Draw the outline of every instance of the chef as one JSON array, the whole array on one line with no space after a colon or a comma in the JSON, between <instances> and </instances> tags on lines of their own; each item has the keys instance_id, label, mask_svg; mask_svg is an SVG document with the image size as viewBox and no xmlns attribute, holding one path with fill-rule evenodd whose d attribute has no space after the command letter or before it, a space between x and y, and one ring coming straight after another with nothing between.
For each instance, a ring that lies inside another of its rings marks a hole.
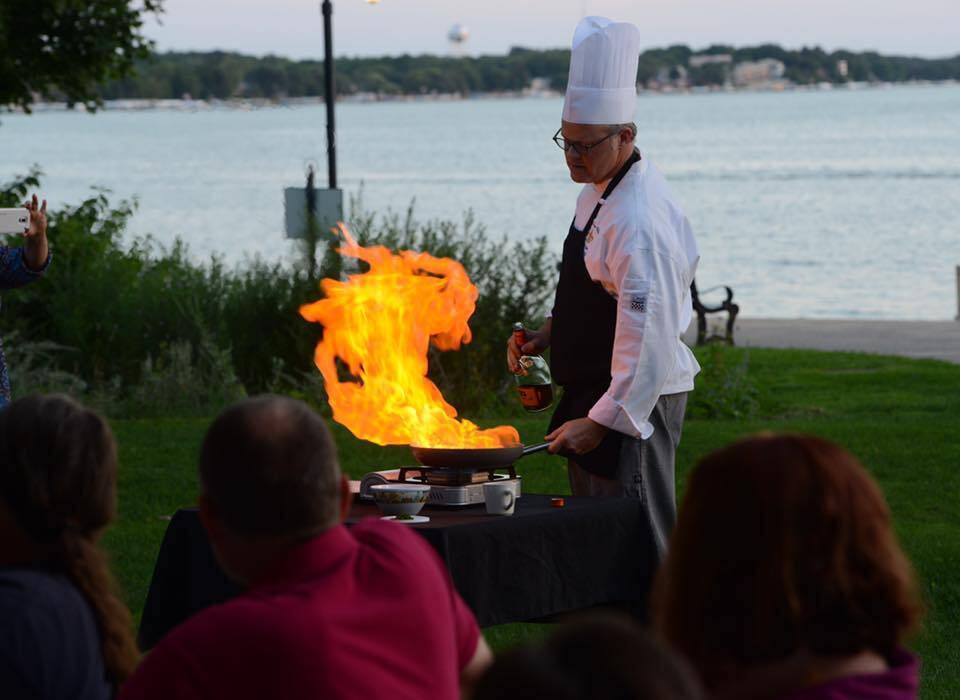
<instances>
[{"instance_id":1,"label":"chef","mask_svg":"<svg viewBox=\"0 0 960 700\"><path fill-rule=\"evenodd\" d=\"M553 139L564 152L571 179L584 185L577 200L575 216L564 243L560 275L551 316L540 330L527 332L528 343L519 348L511 338L508 344L508 366L515 371L519 355L538 354L550 347L553 378L564 390L549 426L550 452L567 454L569 480L573 495L613 495L639 499L651 526L657 560L661 559L676 516L675 487L675 456L681 433L687 397L700 366L681 338L692 317L690 289L700 254L689 223L658 169L636 147L635 107L640 35L636 25L587 16L575 29L561 126Z\"/></svg>"}]
</instances>

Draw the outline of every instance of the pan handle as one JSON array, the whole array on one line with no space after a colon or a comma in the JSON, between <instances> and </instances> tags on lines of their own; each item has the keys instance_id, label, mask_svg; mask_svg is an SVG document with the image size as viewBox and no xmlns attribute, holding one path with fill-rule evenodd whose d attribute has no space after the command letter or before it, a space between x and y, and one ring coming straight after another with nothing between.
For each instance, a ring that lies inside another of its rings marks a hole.
<instances>
[{"instance_id":1,"label":"pan handle","mask_svg":"<svg viewBox=\"0 0 960 700\"><path fill-rule=\"evenodd\" d=\"M521 456L525 456L548 449L552 443L548 442L544 442L534 445L524 447Z\"/></svg>"}]
</instances>

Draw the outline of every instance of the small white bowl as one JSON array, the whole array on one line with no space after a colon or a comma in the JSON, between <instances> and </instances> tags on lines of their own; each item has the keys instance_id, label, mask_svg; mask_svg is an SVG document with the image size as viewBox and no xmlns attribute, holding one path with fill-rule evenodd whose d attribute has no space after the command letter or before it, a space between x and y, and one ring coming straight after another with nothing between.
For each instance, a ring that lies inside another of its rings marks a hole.
<instances>
[{"instance_id":1,"label":"small white bowl","mask_svg":"<svg viewBox=\"0 0 960 700\"><path fill-rule=\"evenodd\" d=\"M397 483L389 484L376 484L370 487L373 498L381 511L385 515L417 515L427 501L430 491L430 485Z\"/></svg>"}]
</instances>

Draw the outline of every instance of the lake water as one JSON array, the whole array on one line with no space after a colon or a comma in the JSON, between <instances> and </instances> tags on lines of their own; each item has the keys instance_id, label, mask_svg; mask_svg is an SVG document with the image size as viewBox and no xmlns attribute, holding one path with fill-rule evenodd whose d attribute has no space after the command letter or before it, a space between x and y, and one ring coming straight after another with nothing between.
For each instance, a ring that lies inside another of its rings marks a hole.
<instances>
[{"instance_id":1,"label":"lake water","mask_svg":"<svg viewBox=\"0 0 960 700\"><path fill-rule=\"evenodd\" d=\"M955 267L960 261L960 86L907 86L886 89L640 96L637 108L640 149L664 171L694 226L702 250L699 285L731 284L745 316L836 317L947 319L956 315ZM60 112L2 116L0 123L0 179L5 180L38 162L45 172L43 191L53 205L78 202L95 185L111 189L118 198L138 198L140 206L130 230L167 242L180 235L198 257L216 252L235 262L254 254L290 258L291 245L283 239L283 186L302 186L306 160L318 160L325 178L325 112L320 105L243 110ZM561 153L550 140L560 121L560 98L440 102L343 103L337 106L340 184L348 195L361 192L366 209L403 211L414 198L418 218L459 218L469 208L492 234L519 238L546 234L559 253L579 188L568 180Z\"/></svg>"}]
</instances>

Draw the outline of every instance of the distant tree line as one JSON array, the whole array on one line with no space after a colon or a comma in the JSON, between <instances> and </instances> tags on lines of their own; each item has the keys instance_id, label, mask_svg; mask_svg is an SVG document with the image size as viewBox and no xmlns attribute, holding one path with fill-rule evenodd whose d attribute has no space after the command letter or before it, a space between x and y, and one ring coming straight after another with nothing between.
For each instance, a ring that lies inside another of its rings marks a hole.
<instances>
[{"instance_id":1,"label":"distant tree line","mask_svg":"<svg viewBox=\"0 0 960 700\"><path fill-rule=\"evenodd\" d=\"M688 65L692 55L729 54L734 63L772 59L782 61L786 70L784 77L793 83L805 85L821 82L902 82L914 80L938 80L960 79L960 54L952 57L937 59L897 56L887 56L874 52L857 53L844 50L828 52L819 47L805 47L799 50L788 50L774 44L765 44L757 46L737 48L725 45L713 45L706 49L694 52L686 46L673 46L667 49L646 51L641 57L639 76L644 83L666 66ZM690 82L695 85L723 84L722 66L708 64L690 70ZM840 61L846 61L847 75L842 75L839 69Z\"/></svg>"},{"instance_id":2,"label":"distant tree line","mask_svg":"<svg viewBox=\"0 0 960 700\"><path fill-rule=\"evenodd\" d=\"M144 98L178 98L187 95L197 99L225 99L233 97L277 99L323 95L322 61L308 60L296 61L275 56L255 57L218 51L203 53L161 53L137 62L131 75L102 84L100 94L103 99ZM341 58L336 61L338 94L374 93L384 95L448 94L517 91L529 86L532 79L541 77L551 89L565 89L570 51L514 48L506 56L448 57L430 55L369 58ZM774 44L740 48L718 44L697 52L684 44L644 52L639 60L638 83L645 84L665 75L676 77L677 71L684 70L691 85L720 85L727 79L723 65L711 64L690 68L690 58L695 55L730 54L734 63L771 58L784 62L786 79L798 84L852 81L890 81L960 79L960 55L942 59L884 56L873 52L825 51L819 47L788 50ZM840 60L846 61L848 73L844 77L837 66Z\"/></svg>"},{"instance_id":3,"label":"distant tree line","mask_svg":"<svg viewBox=\"0 0 960 700\"><path fill-rule=\"evenodd\" d=\"M103 99L148 98L177 98L187 95L199 99L307 97L323 95L323 62L318 60L294 60L273 56L259 58L220 51L205 53L162 53L139 62L133 75L104 84L100 89ZM552 85L563 86L566 81L569 50L534 51L514 48L507 56L447 57L429 55L370 58L337 58L336 63L337 94L374 93L388 95L406 95L432 93L467 93L520 90L528 86L532 78L545 77Z\"/></svg>"}]
</instances>

